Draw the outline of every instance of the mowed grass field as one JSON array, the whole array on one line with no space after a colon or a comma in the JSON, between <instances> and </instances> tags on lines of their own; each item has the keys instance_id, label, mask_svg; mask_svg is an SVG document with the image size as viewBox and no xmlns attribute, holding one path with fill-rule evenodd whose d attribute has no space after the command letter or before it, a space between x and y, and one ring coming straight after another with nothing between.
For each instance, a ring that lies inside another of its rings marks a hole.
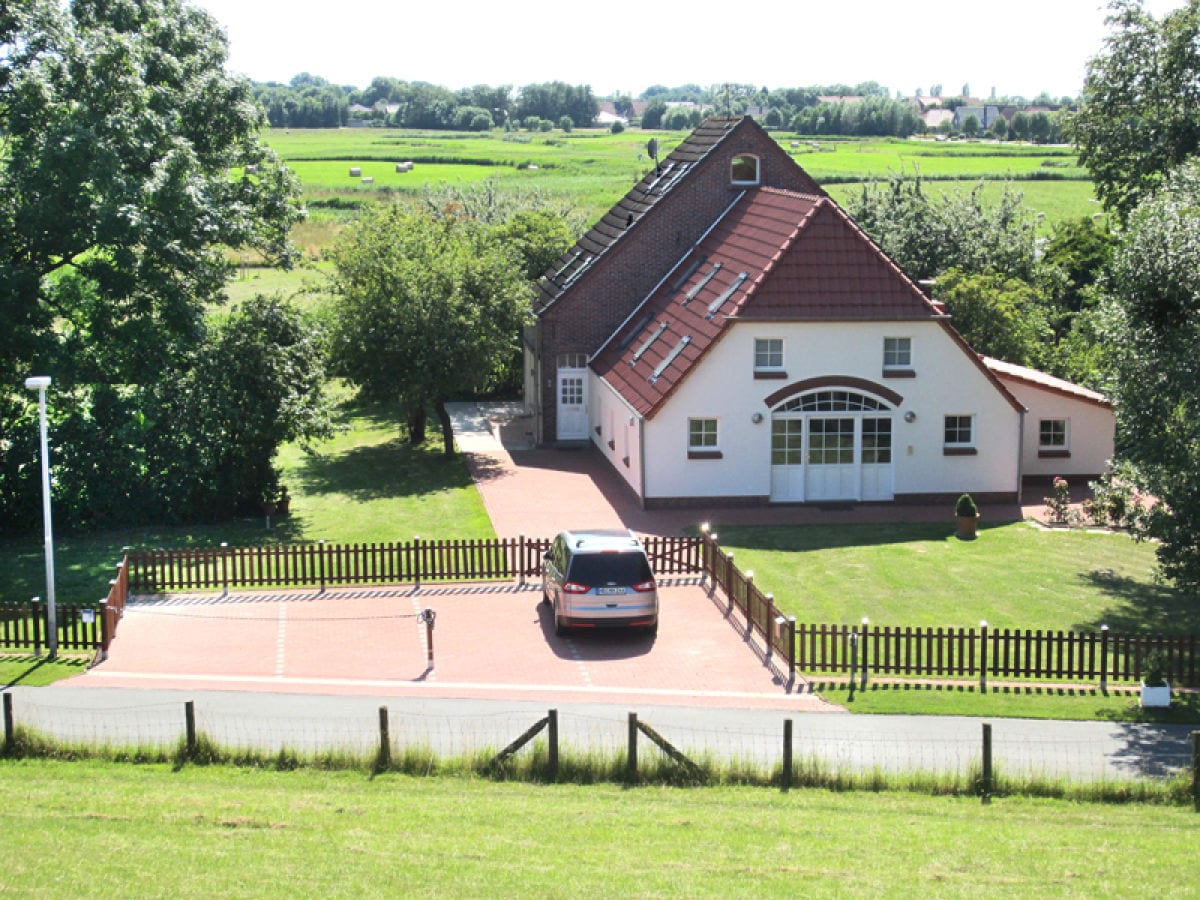
<instances>
[{"instance_id":1,"label":"mowed grass field","mask_svg":"<svg viewBox=\"0 0 1200 900\"><path fill-rule=\"evenodd\" d=\"M1001 798L983 806L977 798L754 788L680 788L515 784L454 777L424 778L306 770L287 772L154 765L0 761L1 893L17 896L262 897L294 894L328 897L442 896L446 897L611 896L767 897L824 896L1185 896L1200 879L1200 857L1185 848L1200 840L1200 816L1186 808Z\"/></svg>"},{"instance_id":2,"label":"mowed grass field","mask_svg":"<svg viewBox=\"0 0 1200 900\"><path fill-rule=\"evenodd\" d=\"M604 213L649 169L646 141L657 138L662 157L684 139L687 133L629 129L616 136L604 130L463 134L373 129L268 131L267 141L298 173L317 214L333 196L354 202L420 192L425 185L469 184L490 178L572 198L590 222ZM1006 179L1025 194L1030 213L1043 213L1047 224L1064 219L1090 215L1097 211L1090 182L1071 149L1010 143L887 139L868 140L834 139L814 141L777 131L776 138L783 148L841 203L864 182L885 179L894 174L920 175L938 182L930 190L962 191L982 181L989 183L985 196L997 196ZM396 173L396 162L414 161L412 172ZM361 167L361 176L351 177L350 167ZM362 184L363 176L376 179L373 184Z\"/></svg>"}]
</instances>

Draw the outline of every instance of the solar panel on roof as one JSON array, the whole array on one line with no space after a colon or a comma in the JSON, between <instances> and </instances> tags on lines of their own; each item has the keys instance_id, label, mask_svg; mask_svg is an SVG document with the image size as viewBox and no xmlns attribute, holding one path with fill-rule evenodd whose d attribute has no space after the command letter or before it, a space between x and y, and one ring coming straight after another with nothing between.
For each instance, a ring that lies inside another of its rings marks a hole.
<instances>
[{"instance_id":1,"label":"solar panel on roof","mask_svg":"<svg viewBox=\"0 0 1200 900\"><path fill-rule=\"evenodd\" d=\"M697 296L702 289L707 285L722 267L722 263L717 262L712 268L698 283L689 290L682 301L682 305L686 305Z\"/></svg>"},{"instance_id":2,"label":"solar panel on roof","mask_svg":"<svg viewBox=\"0 0 1200 900\"><path fill-rule=\"evenodd\" d=\"M729 287L716 298L709 306L707 312L707 318L711 319L725 302L739 289L742 284L748 277L748 273L742 272Z\"/></svg>"},{"instance_id":3,"label":"solar panel on roof","mask_svg":"<svg viewBox=\"0 0 1200 900\"><path fill-rule=\"evenodd\" d=\"M665 321L660 323L658 327L643 343L631 358L630 363L632 365L639 361L642 356L666 330L669 324Z\"/></svg>"},{"instance_id":4,"label":"solar panel on roof","mask_svg":"<svg viewBox=\"0 0 1200 900\"><path fill-rule=\"evenodd\" d=\"M651 383L655 383L658 379L683 351L692 340L691 336L684 336L663 360L655 369L649 379Z\"/></svg>"}]
</instances>

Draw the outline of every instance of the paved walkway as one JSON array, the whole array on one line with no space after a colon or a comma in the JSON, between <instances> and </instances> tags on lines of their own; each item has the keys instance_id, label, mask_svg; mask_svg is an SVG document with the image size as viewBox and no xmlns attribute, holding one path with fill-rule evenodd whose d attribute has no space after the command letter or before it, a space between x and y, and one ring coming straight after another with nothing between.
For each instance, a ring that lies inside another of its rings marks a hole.
<instances>
[{"instance_id":1,"label":"paved walkway","mask_svg":"<svg viewBox=\"0 0 1200 900\"><path fill-rule=\"evenodd\" d=\"M954 511L946 504L859 504L847 509L821 509L809 504L738 509L718 506L646 511L640 508L637 499L612 468L590 445L579 449L534 448L532 417L522 415L521 404L448 403L458 445L463 452L498 535L552 536L564 527L627 527L641 534L676 535L702 522L711 522L717 531L720 525L834 524L896 522L944 522L951 528ZM1006 522L1043 517L1045 505L1040 491L1030 490L1025 504L995 504L981 506L983 522Z\"/></svg>"}]
</instances>

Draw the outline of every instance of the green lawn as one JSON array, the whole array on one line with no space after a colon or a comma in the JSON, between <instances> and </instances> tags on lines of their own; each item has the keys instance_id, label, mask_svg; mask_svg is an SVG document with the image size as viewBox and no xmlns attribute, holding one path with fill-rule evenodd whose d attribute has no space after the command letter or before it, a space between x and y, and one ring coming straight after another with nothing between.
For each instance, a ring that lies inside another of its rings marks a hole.
<instances>
[{"instance_id":1,"label":"green lawn","mask_svg":"<svg viewBox=\"0 0 1200 900\"><path fill-rule=\"evenodd\" d=\"M998 628L1093 630L1106 623L1114 631L1185 635L1200 633L1200 601L1157 581L1154 547L1118 534L1036 529L1026 522L981 527L979 540L967 543L954 538L952 523L824 526L750 527L713 526L724 549L735 552L735 562L743 571L752 570L759 588L774 594L778 604L803 623L852 624L867 616L874 625L973 627L983 620Z\"/></svg>"},{"instance_id":2,"label":"green lawn","mask_svg":"<svg viewBox=\"0 0 1200 900\"><path fill-rule=\"evenodd\" d=\"M0 761L1 892L24 897L100 896L241 897L294 894L335 897L435 896L458 897L595 896L976 896L981 895L1178 896L1200 880L1200 858L1186 848L1200 841L1200 817L1187 808L1006 798L984 806L976 799L884 793L728 788L689 789L495 783L465 778L425 778L302 770L291 773L152 765Z\"/></svg>"}]
</instances>

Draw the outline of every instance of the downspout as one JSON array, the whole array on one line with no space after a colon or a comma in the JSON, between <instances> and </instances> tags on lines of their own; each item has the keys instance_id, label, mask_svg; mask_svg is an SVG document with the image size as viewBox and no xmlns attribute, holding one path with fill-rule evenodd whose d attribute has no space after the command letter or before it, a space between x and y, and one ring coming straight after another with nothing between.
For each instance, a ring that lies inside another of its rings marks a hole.
<instances>
[{"instance_id":1,"label":"downspout","mask_svg":"<svg viewBox=\"0 0 1200 900\"><path fill-rule=\"evenodd\" d=\"M645 511L647 507L646 502L647 485L646 480L646 458L644 434L645 424L645 418L638 415L639 466L640 488L639 492L641 509Z\"/></svg>"},{"instance_id":2,"label":"downspout","mask_svg":"<svg viewBox=\"0 0 1200 900\"><path fill-rule=\"evenodd\" d=\"M1018 506L1022 503L1023 493L1023 464L1025 420L1028 410L1023 408L1019 415L1018 440L1018 452L1017 489L1016 493Z\"/></svg>"}]
</instances>

